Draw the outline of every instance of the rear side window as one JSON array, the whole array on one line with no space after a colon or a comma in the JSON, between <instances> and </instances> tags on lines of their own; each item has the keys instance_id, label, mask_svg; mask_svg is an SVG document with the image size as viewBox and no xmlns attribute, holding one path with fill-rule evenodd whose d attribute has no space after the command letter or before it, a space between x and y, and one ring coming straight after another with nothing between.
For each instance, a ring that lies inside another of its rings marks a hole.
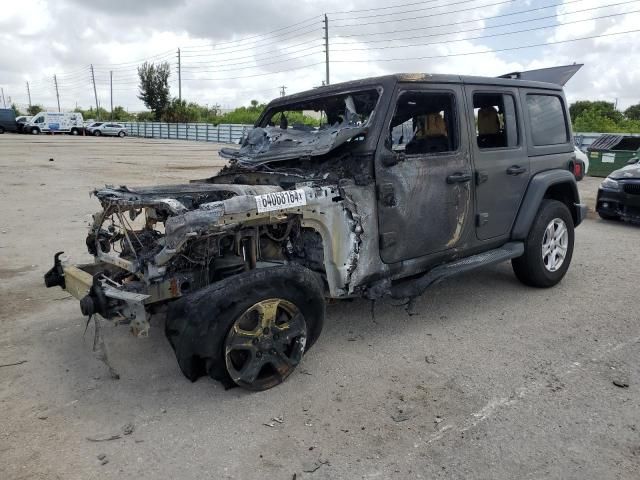
<instances>
[{"instance_id":1,"label":"rear side window","mask_svg":"<svg viewBox=\"0 0 640 480\"><path fill-rule=\"evenodd\" d=\"M531 126L533 146L541 146L563 144L569 142L569 134L564 110L562 101L559 97L554 95L528 94L526 100Z\"/></svg>"},{"instance_id":2,"label":"rear side window","mask_svg":"<svg viewBox=\"0 0 640 480\"><path fill-rule=\"evenodd\" d=\"M474 118L476 129L476 141L480 149L489 149L510 147L514 147L518 145L518 130L514 98L511 94L489 93L475 93L473 96Z\"/></svg>"}]
</instances>

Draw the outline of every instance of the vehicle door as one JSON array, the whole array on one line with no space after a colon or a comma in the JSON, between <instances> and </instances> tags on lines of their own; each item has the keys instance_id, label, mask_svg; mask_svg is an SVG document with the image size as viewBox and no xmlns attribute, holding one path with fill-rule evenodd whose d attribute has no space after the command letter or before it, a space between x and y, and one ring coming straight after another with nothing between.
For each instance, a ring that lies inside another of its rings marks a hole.
<instances>
[{"instance_id":1,"label":"vehicle door","mask_svg":"<svg viewBox=\"0 0 640 480\"><path fill-rule=\"evenodd\" d=\"M459 244L472 218L471 169L468 151L468 139L462 133L467 131L461 85L406 83L397 86L378 144L375 163L378 194L378 217L381 259L387 264L454 249Z\"/></svg>"},{"instance_id":2,"label":"vehicle door","mask_svg":"<svg viewBox=\"0 0 640 480\"><path fill-rule=\"evenodd\" d=\"M524 135L522 111L517 88L508 88L477 85L467 85L465 87L471 130L470 134L472 155L475 173L476 236L480 240L498 239L509 235L529 180L530 168Z\"/></svg>"}]
</instances>

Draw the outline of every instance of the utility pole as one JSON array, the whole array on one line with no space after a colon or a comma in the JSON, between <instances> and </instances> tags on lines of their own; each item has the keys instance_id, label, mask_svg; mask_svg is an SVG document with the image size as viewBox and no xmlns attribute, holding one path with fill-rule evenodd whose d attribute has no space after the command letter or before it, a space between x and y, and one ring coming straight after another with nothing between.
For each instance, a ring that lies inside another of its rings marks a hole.
<instances>
[{"instance_id":1,"label":"utility pole","mask_svg":"<svg viewBox=\"0 0 640 480\"><path fill-rule=\"evenodd\" d=\"M4 89L2 88L0 88L2 96L2 97L4 108L6 108L6 105L4 93Z\"/></svg>"},{"instance_id":2,"label":"utility pole","mask_svg":"<svg viewBox=\"0 0 640 480\"><path fill-rule=\"evenodd\" d=\"M28 93L29 107L31 107L32 106L30 90L29 82L27 80L26 84L27 92Z\"/></svg>"},{"instance_id":3,"label":"utility pole","mask_svg":"<svg viewBox=\"0 0 640 480\"><path fill-rule=\"evenodd\" d=\"M182 100L181 89L181 54L180 49L179 47L177 51L178 67L178 80L179 94L179 98L180 102Z\"/></svg>"},{"instance_id":4,"label":"utility pole","mask_svg":"<svg viewBox=\"0 0 640 480\"><path fill-rule=\"evenodd\" d=\"M59 97L59 93L57 79L56 75L54 73L53 79L54 77L54 83L56 91L57 102L58 108L58 112L60 112L61 111Z\"/></svg>"},{"instance_id":5,"label":"utility pole","mask_svg":"<svg viewBox=\"0 0 640 480\"><path fill-rule=\"evenodd\" d=\"M110 119L113 120L113 90L112 86L113 76L113 71L110 71L110 98L111 114Z\"/></svg>"},{"instance_id":6,"label":"utility pole","mask_svg":"<svg viewBox=\"0 0 640 480\"><path fill-rule=\"evenodd\" d=\"M286 94L286 89L287 87L283 85L283 86L280 87L280 97L284 97Z\"/></svg>"},{"instance_id":7,"label":"utility pole","mask_svg":"<svg viewBox=\"0 0 640 480\"><path fill-rule=\"evenodd\" d=\"M99 120L99 113L98 102L96 86L95 81L94 68L92 64L91 63L90 67L94 92L95 101L96 105L96 119Z\"/></svg>"},{"instance_id":8,"label":"utility pole","mask_svg":"<svg viewBox=\"0 0 640 480\"><path fill-rule=\"evenodd\" d=\"M329 28L328 17L325 13L324 17L324 21L325 41L325 57L326 77L325 81L328 86L330 83L329 56Z\"/></svg>"}]
</instances>

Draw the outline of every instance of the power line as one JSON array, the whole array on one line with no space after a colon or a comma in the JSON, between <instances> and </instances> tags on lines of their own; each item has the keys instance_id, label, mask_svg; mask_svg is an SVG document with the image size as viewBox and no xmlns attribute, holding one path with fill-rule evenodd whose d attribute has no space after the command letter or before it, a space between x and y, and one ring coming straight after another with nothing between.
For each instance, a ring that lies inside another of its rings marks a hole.
<instances>
[{"instance_id":1,"label":"power line","mask_svg":"<svg viewBox=\"0 0 640 480\"><path fill-rule=\"evenodd\" d=\"M453 10L445 12L428 14L429 15L415 16L408 18L390 19L364 23L352 23L335 25L338 27L348 27L355 26L359 27L373 24L388 23L402 21L414 20L426 18L430 18L439 16L465 12L482 8L501 5L509 3L513 3L514 0L501 0L501 1L457 10ZM388 16L388 14L377 14L373 15L349 18L348 20L355 20L383 16ZM418 11L424 11L421 9L419 10L409 10L411 11L392 13L395 14L412 13ZM448 4L451 5L464 4L469 2L466 0L464 1L455 2ZM336 20L338 23L347 19Z\"/></svg>"},{"instance_id":2,"label":"power line","mask_svg":"<svg viewBox=\"0 0 640 480\"><path fill-rule=\"evenodd\" d=\"M442 0L423 0L423 1L393 5L382 7L374 7L366 9L357 9L346 11L331 11L326 13L329 15L351 14L353 13L369 11L377 11L390 9L397 8L402 8L422 4L429 4L434 3ZM473 0L467 0L470 1L475 1Z\"/></svg>"},{"instance_id":3,"label":"power line","mask_svg":"<svg viewBox=\"0 0 640 480\"><path fill-rule=\"evenodd\" d=\"M462 56L467 56L479 54L495 53L551 45L560 44L578 41L626 34L640 32L640 29L626 31L595 35L566 40L554 41L543 43L515 47L511 47L499 49L493 49L473 52L453 53L438 55L414 57L408 57L388 59L376 59L375 62L388 62L414 60L419 60L440 58ZM334 60L333 63L368 63L372 60Z\"/></svg>"},{"instance_id":4,"label":"power line","mask_svg":"<svg viewBox=\"0 0 640 480\"><path fill-rule=\"evenodd\" d=\"M551 28L561 27L566 25L584 22L588 21L614 17L627 14L640 12L640 10L635 10L633 11L607 15L585 19L566 22L558 24L543 26L539 26L531 28L514 31L479 36L425 43L417 43L401 45L391 45L376 47L353 48L347 49L338 49L333 51L345 52L349 51L370 50L378 50L387 49L406 48L416 46L426 46L447 43L461 42L465 41L491 38L528 32Z\"/></svg>"},{"instance_id":5,"label":"power line","mask_svg":"<svg viewBox=\"0 0 640 480\"><path fill-rule=\"evenodd\" d=\"M190 78L184 80L197 81L214 81L231 80L249 78L254 77L271 75L309 68L315 66L320 65L324 65L324 61L306 65L299 67L273 72L263 72L255 74L238 76L233 77L215 78Z\"/></svg>"},{"instance_id":6,"label":"power line","mask_svg":"<svg viewBox=\"0 0 640 480\"><path fill-rule=\"evenodd\" d=\"M480 31L533 22L558 17L555 13L552 15L548 15L531 19L520 20L496 25L485 26L481 27L463 30L457 30L454 32L447 32L456 34L476 31ZM363 44L386 42L392 41L409 40L421 38L439 37L446 33L433 33L431 34L425 34L406 37L388 38L373 40L357 40L358 43ZM568 12L562 14L573 14L582 13L587 11L598 10L602 8L608 8L636 2L638 0L633 0L624 2L606 5ZM353 45L353 42L334 42L330 45ZM452 24L442 24L430 28L438 28L458 24L463 22L459 22ZM390 32L377 32L375 34L396 33L395 30ZM423 28L409 30L425 30ZM403 31L397 31L399 34Z\"/></svg>"},{"instance_id":7,"label":"power line","mask_svg":"<svg viewBox=\"0 0 640 480\"><path fill-rule=\"evenodd\" d=\"M285 43L297 38L306 37L317 34L319 29L315 29L309 30L285 39L281 39L263 42L258 45L246 45L239 47L234 47L233 49L221 48L215 45L210 45L208 48L209 52L202 49L195 49L191 47L184 47L183 49L188 55L184 55L191 57L206 56L212 53L220 55L226 55L236 53L242 53L250 50L255 51L259 51L263 49L266 51L271 51L274 45L284 48L291 48L305 44L305 42L297 43L293 45L283 46Z\"/></svg>"},{"instance_id":8,"label":"power line","mask_svg":"<svg viewBox=\"0 0 640 480\"><path fill-rule=\"evenodd\" d=\"M566 5L585 1L583 0L569 0L555 4L523 10L490 16L484 17L481 20L485 21L528 13ZM345 38L378 35L392 33L415 31L424 31L426 26L421 26L413 28L400 29L384 32L374 32L340 35L338 36ZM458 25L468 23L474 23L479 21L479 19L470 19L431 26L428 28L435 28ZM360 26L377 24L387 22L371 22L364 24L360 24ZM424 18L422 17L414 17L414 19Z\"/></svg>"},{"instance_id":9,"label":"power line","mask_svg":"<svg viewBox=\"0 0 640 480\"><path fill-rule=\"evenodd\" d=\"M198 45L193 46L190 48L196 48L216 46L224 45L241 43L250 40L256 39L261 37L270 36L273 38L287 34L271 35L273 34L302 24L311 22L312 20L316 20L320 17L316 15L299 22L267 32L262 34L258 34L240 39L231 41L217 42L208 44ZM300 29L294 30L286 33L288 34L300 30L307 27L301 27Z\"/></svg>"},{"instance_id":10,"label":"power line","mask_svg":"<svg viewBox=\"0 0 640 480\"><path fill-rule=\"evenodd\" d=\"M210 73L230 71L234 71L250 69L263 67L281 63L285 63L291 61L323 53L321 49L320 50L306 54L298 56L272 62L262 63L255 63L250 66L240 67L225 69L218 69L218 68L210 70L201 69L200 67L190 67L184 66L183 68L192 70L196 70L197 72Z\"/></svg>"},{"instance_id":11,"label":"power line","mask_svg":"<svg viewBox=\"0 0 640 480\"><path fill-rule=\"evenodd\" d=\"M270 59L293 54L309 50L318 46L319 45L314 45L310 46L308 41L287 47L284 48L288 49L293 48L299 46L305 46L305 48L299 49L295 51L291 52L284 52L280 54L276 55L269 55ZM216 56L218 52L213 52L209 54L189 55L183 55L183 59L184 58L207 57ZM230 65L234 65L224 63L208 61L190 61L190 63L195 64L206 64L215 63L221 66ZM245 57L231 58L232 61L238 60L242 60L244 58L253 58L257 55L262 53L254 50L252 54Z\"/></svg>"}]
</instances>

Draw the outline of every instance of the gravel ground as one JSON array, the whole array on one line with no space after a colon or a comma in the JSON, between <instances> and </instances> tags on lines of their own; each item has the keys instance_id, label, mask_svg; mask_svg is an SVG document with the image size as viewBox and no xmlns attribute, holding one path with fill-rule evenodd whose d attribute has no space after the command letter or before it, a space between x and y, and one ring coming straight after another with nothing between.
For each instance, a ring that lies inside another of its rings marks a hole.
<instances>
[{"instance_id":1,"label":"gravel ground","mask_svg":"<svg viewBox=\"0 0 640 480\"><path fill-rule=\"evenodd\" d=\"M122 378L114 381L92 354L93 326L84 337L85 322L76 302L59 289L44 289L42 278L56 251L64 250L76 263L89 259L84 249L85 217L100 207L86 192L105 183L136 185L175 182L211 175L222 164L212 144L132 139L0 135L0 325L0 479L212 478L219 479L451 478L468 479L638 479L640 475L640 321L636 298L640 268L639 227L589 218L577 231L573 264L561 285L549 290L532 289L519 284L507 263L446 281L418 299L410 311L389 301L371 302L360 300L330 305L323 334L295 373L280 387L261 393L225 389L205 377L192 384L181 375L158 318L148 339L134 339L125 327L105 327L105 338L112 363ZM599 179L588 179L580 185L586 200L593 202Z\"/></svg>"}]
</instances>

